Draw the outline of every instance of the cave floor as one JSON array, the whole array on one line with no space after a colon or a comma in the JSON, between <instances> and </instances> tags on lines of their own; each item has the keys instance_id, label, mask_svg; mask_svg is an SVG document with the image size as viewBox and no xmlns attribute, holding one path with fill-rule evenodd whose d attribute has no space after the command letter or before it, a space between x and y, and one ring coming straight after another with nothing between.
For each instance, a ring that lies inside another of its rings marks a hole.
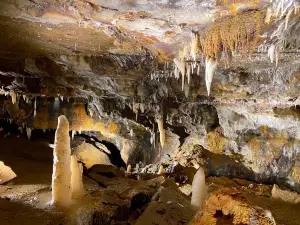
<instances>
[{"instance_id":1,"label":"cave floor","mask_svg":"<svg viewBox=\"0 0 300 225\"><path fill-rule=\"evenodd\" d=\"M28 140L24 137L10 136L6 138L0 136L0 159L4 161L6 165L11 167L18 176L0 187L0 221L1 225L70 224L135 224L139 225L156 224L188 224L194 215L188 205L191 198L180 192L175 183L168 185L173 180L165 176L150 176L145 180L137 180L135 176L119 176L117 172L111 169L113 176L105 176L94 171L88 178L84 176L84 186L87 194L83 200L77 201L67 210L54 209L50 206L51 196L52 150L46 141ZM243 196L254 205L270 210L276 221L276 225L299 225L300 205L285 202L271 198L271 186L256 184L245 180L209 177L207 181L211 193L223 187L233 188L237 187L244 190ZM167 191L160 193L164 196L158 201L150 201L161 185L165 187Z\"/></svg>"}]
</instances>

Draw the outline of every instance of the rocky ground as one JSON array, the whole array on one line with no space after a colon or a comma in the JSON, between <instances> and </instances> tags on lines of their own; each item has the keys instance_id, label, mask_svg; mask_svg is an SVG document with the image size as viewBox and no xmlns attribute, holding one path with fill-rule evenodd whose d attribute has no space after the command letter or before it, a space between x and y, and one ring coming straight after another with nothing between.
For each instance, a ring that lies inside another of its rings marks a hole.
<instances>
[{"instance_id":1,"label":"rocky ground","mask_svg":"<svg viewBox=\"0 0 300 225\"><path fill-rule=\"evenodd\" d=\"M90 169L85 168L84 175L84 185L86 192L83 199L76 201L67 209L59 209L51 207L52 150L48 145L50 136L36 139L34 134L31 141L27 140L25 136L18 137L14 134L4 137L2 131L0 140L1 148L0 158L18 174L16 178L0 186L0 219L2 225L41 224L77 224L135 224L139 225L156 224L168 224L172 225L185 224L276 224L272 222L274 216L277 225L297 225L299 220L300 205L287 198L280 199L273 197L272 186L264 185L241 179L221 177L207 176L206 181L209 191L203 213L195 211L191 206L190 201L192 189L191 185L196 169L175 164L164 164L166 174L156 175L160 164L153 164L146 167L137 166L128 174L124 170L112 165L93 165ZM290 190L285 193L292 193Z\"/></svg>"}]
</instances>

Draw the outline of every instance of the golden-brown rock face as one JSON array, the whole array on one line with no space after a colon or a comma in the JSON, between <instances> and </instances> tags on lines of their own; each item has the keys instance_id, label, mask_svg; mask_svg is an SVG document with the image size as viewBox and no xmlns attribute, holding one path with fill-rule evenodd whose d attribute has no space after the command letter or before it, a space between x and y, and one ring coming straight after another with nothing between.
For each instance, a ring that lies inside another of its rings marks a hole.
<instances>
[{"instance_id":1,"label":"golden-brown rock face","mask_svg":"<svg viewBox=\"0 0 300 225\"><path fill-rule=\"evenodd\" d=\"M247 225L257 224L262 225L272 225L276 224L274 219L270 211L261 208L253 205L240 195L240 191L236 189L223 188L213 194L207 199L203 213L204 214L198 213L195 218L191 225L216 225L220 224L224 225L227 224L242 225L240 224Z\"/></svg>"}]
</instances>

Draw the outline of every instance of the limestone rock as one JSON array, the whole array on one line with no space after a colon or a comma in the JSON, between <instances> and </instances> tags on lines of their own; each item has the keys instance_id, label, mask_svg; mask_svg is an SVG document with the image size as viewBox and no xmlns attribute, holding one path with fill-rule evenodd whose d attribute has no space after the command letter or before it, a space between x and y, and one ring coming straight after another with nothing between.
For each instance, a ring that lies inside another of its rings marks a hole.
<instances>
[{"instance_id":1,"label":"limestone rock","mask_svg":"<svg viewBox=\"0 0 300 225\"><path fill-rule=\"evenodd\" d=\"M284 190L279 188L277 184L273 185L272 193L272 197L278 199L280 199L284 201L297 204L298 203L300 203L300 195L295 192L290 191L288 190Z\"/></svg>"},{"instance_id":2,"label":"limestone rock","mask_svg":"<svg viewBox=\"0 0 300 225\"><path fill-rule=\"evenodd\" d=\"M184 224L188 223L191 219L193 215L191 206L189 198L181 193L179 190L172 187L165 188L161 187L153 199L153 200L142 215L138 218L136 225L145 225L162 224L175 225L180 224Z\"/></svg>"},{"instance_id":3,"label":"limestone rock","mask_svg":"<svg viewBox=\"0 0 300 225\"><path fill-rule=\"evenodd\" d=\"M244 198L240 194L240 190L233 188L224 188L217 191L210 196L206 201L204 209L203 214L199 213L197 214L191 224L192 225L206 225L229 224L241 224L250 225L254 224L269 225L276 225L275 221L270 211L265 210L250 203Z\"/></svg>"}]
</instances>

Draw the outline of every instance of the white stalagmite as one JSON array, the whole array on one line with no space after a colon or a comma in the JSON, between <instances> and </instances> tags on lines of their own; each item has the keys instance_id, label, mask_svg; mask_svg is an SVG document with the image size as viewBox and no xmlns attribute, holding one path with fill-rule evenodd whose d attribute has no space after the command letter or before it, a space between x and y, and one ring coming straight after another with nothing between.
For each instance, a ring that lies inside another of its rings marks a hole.
<instances>
[{"instance_id":1,"label":"white stalagmite","mask_svg":"<svg viewBox=\"0 0 300 225\"><path fill-rule=\"evenodd\" d=\"M16 102L17 96L15 92L13 90L11 93L10 91L11 101L12 99L12 104L15 104Z\"/></svg>"},{"instance_id":2,"label":"white stalagmite","mask_svg":"<svg viewBox=\"0 0 300 225\"><path fill-rule=\"evenodd\" d=\"M84 194L85 190L84 192L83 182L82 179L83 167L81 163L78 163L77 159L75 155L72 155L71 158L71 187L72 195L71 193L72 198L77 199L81 198Z\"/></svg>"},{"instance_id":3,"label":"white stalagmite","mask_svg":"<svg viewBox=\"0 0 300 225\"><path fill-rule=\"evenodd\" d=\"M125 172L130 173L131 173L132 168L130 164L127 166L127 171Z\"/></svg>"},{"instance_id":4,"label":"white stalagmite","mask_svg":"<svg viewBox=\"0 0 300 225\"><path fill-rule=\"evenodd\" d=\"M32 131L31 128L27 127L26 129L26 133L29 140L31 139L31 135Z\"/></svg>"},{"instance_id":5,"label":"white stalagmite","mask_svg":"<svg viewBox=\"0 0 300 225\"><path fill-rule=\"evenodd\" d=\"M202 210L203 205L205 200L207 196L207 187L205 183L205 174L203 168L200 167L194 176L194 178L192 184L192 192L191 203L192 207L196 210Z\"/></svg>"},{"instance_id":6,"label":"white stalagmite","mask_svg":"<svg viewBox=\"0 0 300 225\"><path fill-rule=\"evenodd\" d=\"M160 133L160 140L161 146L163 149L165 142L165 131L163 127L163 120L161 119L157 119L158 128Z\"/></svg>"},{"instance_id":7,"label":"white stalagmite","mask_svg":"<svg viewBox=\"0 0 300 225\"><path fill-rule=\"evenodd\" d=\"M56 206L67 207L71 202L71 151L70 147L69 126L69 122L65 116L62 115L58 117L58 124L55 136L54 160L53 164L52 185L52 203Z\"/></svg>"},{"instance_id":8,"label":"white stalagmite","mask_svg":"<svg viewBox=\"0 0 300 225\"><path fill-rule=\"evenodd\" d=\"M213 76L217 66L217 62L215 60L206 58L205 65L205 78L206 86L208 94L209 97L210 94L211 85L213 77Z\"/></svg>"},{"instance_id":9,"label":"white stalagmite","mask_svg":"<svg viewBox=\"0 0 300 225\"><path fill-rule=\"evenodd\" d=\"M159 170L157 174L159 175L163 175L165 172L164 168L161 164Z\"/></svg>"}]
</instances>

